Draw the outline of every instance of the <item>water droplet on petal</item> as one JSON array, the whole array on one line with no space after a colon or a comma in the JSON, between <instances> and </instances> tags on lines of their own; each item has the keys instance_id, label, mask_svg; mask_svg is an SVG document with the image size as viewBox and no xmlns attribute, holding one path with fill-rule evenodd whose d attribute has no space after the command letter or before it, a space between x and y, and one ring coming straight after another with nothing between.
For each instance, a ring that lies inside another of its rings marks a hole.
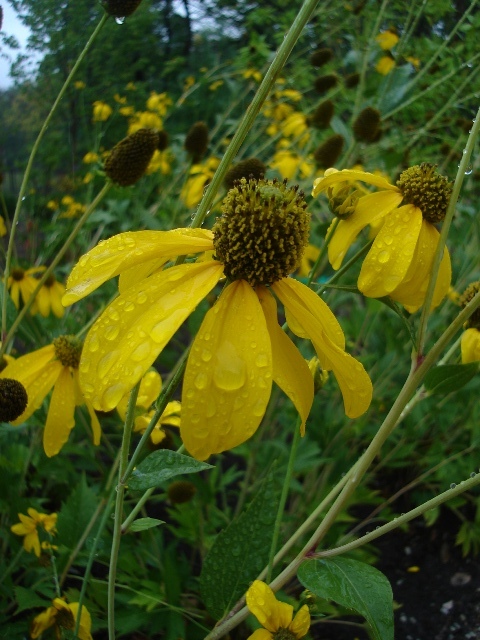
<instances>
[{"instance_id":1,"label":"water droplet on petal","mask_svg":"<svg viewBox=\"0 0 480 640\"><path fill-rule=\"evenodd\" d=\"M381 264L385 264L390 258L390 251L386 250L382 251L378 254L378 260Z\"/></svg>"},{"instance_id":2,"label":"water droplet on petal","mask_svg":"<svg viewBox=\"0 0 480 640\"><path fill-rule=\"evenodd\" d=\"M131 353L131 359L136 362L142 361L150 354L151 350L151 346L150 342L146 341L137 346L135 350Z\"/></svg>"},{"instance_id":3,"label":"water droplet on petal","mask_svg":"<svg viewBox=\"0 0 480 640\"><path fill-rule=\"evenodd\" d=\"M268 366L269 362L269 359L267 355L262 353L262 354L257 355L256 360L255 358L255 363L257 367L264 367Z\"/></svg>"},{"instance_id":4,"label":"water droplet on petal","mask_svg":"<svg viewBox=\"0 0 480 640\"><path fill-rule=\"evenodd\" d=\"M119 333L119 326L117 325L110 325L105 329L104 334L106 339L110 341L115 340Z\"/></svg>"},{"instance_id":5,"label":"water droplet on petal","mask_svg":"<svg viewBox=\"0 0 480 640\"><path fill-rule=\"evenodd\" d=\"M91 336L88 347L89 351L93 353L99 350L100 344L99 339L96 333L92 335Z\"/></svg>"},{"instance_id":6,"label":"water droplet on petal","mask_svg":"<svg viewBox=\"0 0 480 640\"><path fill-rule=\"evenodd\" d=\"M118 383L113 385L106 390L103 395L104 403L106 409L113 409L120 401L125 394L127 390L124 384Z\"/></svg>"},{"instance_id":7,"label":"water droplet on petal","mask_svg":"<svg viewBox=\"0 0 480 640\"><path fill-rule=\"evenodd\" d=\"M194 381L194 385L197 389L201 390L204 389L207 385L208 379L206 374L202 372L201 372L195 377Z\"/></svg>"}]
</instances>

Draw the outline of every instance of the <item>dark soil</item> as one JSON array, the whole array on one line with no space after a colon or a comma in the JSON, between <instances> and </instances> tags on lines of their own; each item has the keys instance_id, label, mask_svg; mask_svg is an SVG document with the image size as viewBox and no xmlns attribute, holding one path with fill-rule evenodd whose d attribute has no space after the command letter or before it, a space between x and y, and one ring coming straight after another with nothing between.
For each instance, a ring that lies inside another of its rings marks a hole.
<instances>
[{"instance_id":1,"label":"dark soil","mask_svg":"<svg viewBox=\"0 0 480 640\"><path fill-rule=\"evenodd\" d=\"M433 527L427 528L421 520L411 522L408 532L396 531L382 538L376 545L380 552L378 567L390 580L397 609L395 613L395 640L480 640L480 559L473 556L463 558L461 548L455 545L455 537L460 525L459 521L446 509L440 519ZM312 630L312 636L319 640L368 640L368 635L361 627L335 622L315 624Z\"/></svg>"}]
</instances>

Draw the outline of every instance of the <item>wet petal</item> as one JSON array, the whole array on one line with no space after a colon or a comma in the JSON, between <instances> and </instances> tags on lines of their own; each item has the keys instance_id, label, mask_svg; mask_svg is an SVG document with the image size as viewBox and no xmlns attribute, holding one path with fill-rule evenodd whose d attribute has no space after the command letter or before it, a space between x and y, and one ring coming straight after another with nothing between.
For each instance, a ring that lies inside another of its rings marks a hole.
<instances>
[{"instance_id":1,"label":"wet petal","mask_svg":"<svg viewBox=\"0 0 480 640\"><path fill-rule=\"evenodd\" d=\"M188 360L183 384L181 436L187 450L197 459L204 460L212 454L230 449L244 442L255 433L265 412L271 392L272 376L272 361L270 340L262 308L252 287L244 281L238 280L229 285L222 293L216 305L208 311L194 341Z\"/></svg>"},{"instance_id":2,"label":"wet petal","mask_svg":"<svg viewBox=\"0 0 480 640\"><path fill-rule=\"evenodd\" d=\"M313 402L314 392L313 378L306 362L293 342L280 327L277 320L277 306L275 300L266 287L257 287L256 291L263 309L271 342L273 371L273 379L294 404L302 420L300 429L302 437L305 433L305 425Z\"/></svg>"},{"instance_id":3,"label":"wet petal","mask_svg":"<svg viewBox=\"0 0 480 640\"><path fill-rule=\"evenodd\" d=\"M16 426L26 421L42 404L45 398L54 385L63 367L59 361L54 361L49 363L34 377L29 377L24 381L19 378L14 378L23 383L27 391L28 399L27 408L21 416L11 423Z\"/></svg>"},{"instance_id":4,"label":"wet petal","mask_svg":"<svg viewBox=\"0 0 480 640\"><path fill-rule=\"evenodd\" d=\"M422 215L420 209L412 205L405 205L390 213L387 217L363 263L358 280L358 287L367 297L382 297L388 295L398 287L405 277L411 264L422 225Z\"/></svg>"},{"instance_id":5,"label":"wet petal","mask_svg":"<svg viewBox=\"0 0 480 640\"><path fill-rule=\"evenodd\" d=\"M289 604L278 601L275 596L271 588L265 583L255 579L246 594L246 600L247 606L251 613L255 616L262 626L270 632L274 633L281 627L287 629L292 621L293 613L293 607Z\"/></svg>"},{"instance_id":6,"label":"wet petal","mask_svg":"<svg viewBox=\"0 0 480 640\"><path fill-rule=\"evenodd\" d=\"M215 285L223 273L223 266L215 261L205 263L180 265L152 275L116 298L107 308L88 333L83 349L80 365L80 382L85 398L90 400L95 409L105 411L115 408L124 395L132 388L149 368L183 322Z\"/></svg>"},{"instance_id":7,"label":"wet petal","mask_svg":"<svg viewBox=\"0 0 480 640\"><path fill-rule=\"evenodd\" d=\"M334 269L338 269L340 267L344 257L360 231L369 224L375 223L381 219L394 209L401 203L403 196L399 193L395 191L384 191L376 193L372 193L362 197L358 201L354 213L347 219L339 222L334 234L330 241L328 248L329 261Z\"/></svg>"},{"instance_id":8,"label":"wet petal","mask_svg":"<svg viewBox=\"0 0 480 640\"><path fill-rule=\"evenodd\" d=\"M49 345L38 350L23 356L9 363L5 369L0 372L0 378L12 378L18 380L23 383L23 381L31 377L36 377L39 372L55 357L55 350L53 345Z\"/></svg>"},{"instance_id":9,"label":"wet petal","mask_svg":"<svg viewBox=\"0 0 480 640\"><path fill-rule=\"evenodd\" d=\"M70 432L73 428L75 424L74 416L75 406L75 402L74 385L72 375L67 367L62 367L61 371L55 384L51 399L44 431L43 440L44 449L47 456L50 457L57 454L68 440Z\"/></svg>"},{"instance_id":10,"label":"wet petal","mask_svg":"<svg viewBox=\"0 0 480 640\"><path fill-rule=\"evenodd\" d=\"M170 231L143 231L122 233L103 241L82 257L72 270L67 282L67 290L62 300L63 305L67 306L86 296L106 281L125 270L148 261L162 258L172 258L180 255L201 252L212 249L212 232L208 230L196 229L177 229Z\"/></svg>"},{"instance_id":11,"label":"wet petal","mask_svg":"<svg viewBox=\"0 0 480 640\"><path fill-rule=\"evenodd\" d=\"M462 363L467 363L480 361L480 331L475 328L469 328L462 334L461 341L461 345Z\"/></svg>"},{"instance_id":12,"label":"wet petal","mask_svg":"<svg viewBox=\"0 0 480 640\"><path fill-rule=\"evenodd\" d=\"M147 277L162 267L170 258L156 258L154 259L143 262L120 273L118 285L118 289L120 293L124 293L129 287L138 283L142 279Z\"/></svg>"},{"instance_id":13,"label":"wet petal","mask_svg":"<svg viewBox=\"0 0 480 640\"><path fill-rule=\"evenodd\" d=\"M292 278L285 278L272 285L272 289L284 305L289 327L297 336L309 339L310 337L301 320L301 316L304 312L313 315L324 333L329 336L330 340L341 349L345 349L345 339L343 331L337 319L326 303L308 287L300 282ZM296 305L296 315L290 312L291 302Z\"/></svg>"},{"instance_id":14,"label":"wet petal","mask_svg":"<svg viewBox=\"0 0 480 640\"><path fill-rule=\"evenodd\" d=\"M306 635L310 627L311 620L310 615L309 609L307 605L303 605L296 614L292 622L289 627L289 630L293 632L298 640Z\"/></svg>"},{"instance_id":15,"label":"wet petal","mask_svg":"<svg viewBox=\"0 0 480 640\"><path fill-rule=\"evenodd\" d=\"M340 387L343 397L346 415L353 419L363 414L369 407L372 396L372 383L361 363L344 351L343 348L334 343L325 331L320 318L315 315L294 296L285 296L283 291L284 300L278 292L280 288L279 286L292 279L287 278L272 286L274 290L288 310L290 315L303 328L303 332L311 339L323 369L333 371Z\"/></svg>"},{"instance_id":16,"label":"wet petal","mask_svg":"<svg viewBox=\"0 0 480 640\"><path fill-rule=\"evenodd\" d=\"M327 170L326 175L315 180L312 195L316 196L330 186L337 183L345 181L359 181L376 186L382 189L386 189L399 192L398 187L389 183L386 179L381 176L362 171L343 169L345 170L337 171Z\"/></svg>"}]
</instances>

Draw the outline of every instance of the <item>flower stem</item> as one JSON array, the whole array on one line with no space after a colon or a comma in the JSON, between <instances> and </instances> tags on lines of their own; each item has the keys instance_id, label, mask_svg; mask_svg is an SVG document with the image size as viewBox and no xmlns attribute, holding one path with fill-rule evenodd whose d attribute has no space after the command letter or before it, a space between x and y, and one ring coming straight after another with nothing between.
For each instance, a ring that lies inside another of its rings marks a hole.
<instances>
[{"instance_id":1,"label":"flower stem","mask_svg":"<svg viewBox=\"0 0 480 640\"><path fill-rule=\"evenodd\" d=\"M191 226L196 228L201 226L215 198L216 194L222 183L225 175L238 152L275 82L308 21L311 17L317 5L320 0L305 0L299 12L279 48L276 55L245 114L216 171L199 206Z\"/></svg>"},{"instance_id":2,"label":"flower stem","mask_svg":"<svg viewBox=\"0 0 480 640\"><path fill-rule=\"evenodd\" d=\"M111 188L113 183L108 181L81 217L50 265L45 271L39 280L37 285L12 324L0 347L0 357L2 356L9 342L13 337L16 330L33 303L39 291L57 265L61 260L69 247L78 234L89 217L106 195ZM4 301L5 303L7 293L5 287L4 290ZM5 279L4 287L8 286L7 285L7 279Z\"/></svg>"},{"instance_id":3,"label":"flower stem","mask_svg":"<svg viewBox=\"0 0 480 640\"><path fill-rule=\"evenodd\" d=\"M297 420L294 430L293 440L291 445L287 468L284 480L276 517L270 549L266 578L267 583L271 581L275 553L277 545L282 520L294 467L295 459L300 437L300 421Z\"/></svg>"},{"instance_id":4,"label":"flower stem","mask_svg":"<svg viewBox=\"0 0 480 640\"><path fill-rule=\"evenodd\" d=\"M11 259L14 244L16 228L30 175L34 159L44 135L56 111L59 104L78 69L107 20L109 16L106 12L102 17L71 70L60 91L45 120L34 144L25 171L20 188L15 210L11 225L4 276L4 294L2 307L1 330L1 335L4 336L6 331L6 312L8 279L10 271Z\"/></svg>"},{"instance_id":5,"label":"flower stem","mask_svg":"<svg viewBox=\"0 0 480 640\"><path fill-rule=\"evenodd\" d=\"M449 229L455 212L456 206L466 173L470 163L470 159L473 151L476 140L480 130L480 108L476 116L465 147L453 187L445 218L443 222L439 240L433 262L432 270L418 329L416 350L417 354L417 358L422 355L425 343L427 324L440 265L444 252Z\"/></svg>"},{"instance_id":6,"label":"flower stem","mask_svg":"<svg viewBox=\"0 0 480 640\"><path fill-rule=\"evenodd\" d=\"M126 469L128 465L128 458L131 436L133 428L135 407L140 385L138 382L130 393L122 440L119 470L118 476L119 480L116 489L115 516L110 562L108 585L108 636L109 640L115 640L115 624L114 617L116 572L121 535L121 528L125 487L124 478Z\"/></svg>"}]
</instances>

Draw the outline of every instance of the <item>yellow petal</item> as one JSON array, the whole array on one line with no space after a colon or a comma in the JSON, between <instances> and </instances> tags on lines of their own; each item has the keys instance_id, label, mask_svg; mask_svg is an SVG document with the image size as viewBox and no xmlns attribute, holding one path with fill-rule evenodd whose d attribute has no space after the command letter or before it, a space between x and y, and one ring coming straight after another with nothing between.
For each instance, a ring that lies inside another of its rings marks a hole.
<instances>
[{"instance_id":1,"label":"yellow petal","mask_svg":"<svg viewBox=\"0 0 480 640\"><path fill-rule=\"evenodd\" d=\"M15 535L24 536L31 532L32 528L25 525L26 524L20 523L16 523L10 527L10 529ZM22 514L19 514L20 518Z\"/></svg>"},{"instance_id":2,"label":"yellow petal","mask_svg":"<svg viewBox=\"0 0 480 640\"><path fill-rule=\"evenodd\" d=\"M271 632L270 632L263 628L261 628L256 630L246 639L249 640L272 640L273 637Z\"/></svg>"},{"instance_id":3,"label":"yellow petal","mask_svg":"<svg viewBox=\"0 0 480 640\"><path fill-rule=\"evenodd\" d=\"M68 440L70 432L75 424L74 416L75 406L75 402L74 385L72 375L67 367L62 367L61 371L55 384L51 399L44 431L43 440L44 449L47 456L50 457L57 454Z\"/></svg>"},{"instance_id":4,"label":"yellow petal","mask_svg":"<svg viewBox=\"0 0 480 640\"><path fill-rule=\"evenodd\" d=\"M81 609L80 622L78 636L81 640L92 640L91 629L91 618L90 614L84 604ZM73 602L68 605L68 607L73 614L76 621L78 615L78 611L79 603Z\"/></svg>"},{"instance_id":5,"label":"yellow petal","mask_svg":"<svg viewBox=\"0 0 480 640\"><path fill-rule=\"evenodd\" d=\"M322 331L329 336L330 340L342 350L345 348L345 339L343 331L337 319L326 303L308 287L302 283L292 278L285 278L272 285L272 289L284 305L287 316L287 320L289 327L294 333L300 337L309 339L310 337L303 324L299 321L297 317L290 313L290 307L292 302L307 311L314 316Z\"/></svg>"},{"instance_id":6,"label":"yellow petal","mask_svg":"<svg viewBox=\"0 0 480 640\"><path fill-rule=\"evenodd\" d=\"M178 229L170 231L143 231L122 233L102 242L82 257L72 270L67 282L67 291L63 297L62 302L66 307L87 295L109 279L130 268L155 259L175 257L179 255L206 251L212 248L212 241L213 235L211 231L199 229Z\"/></svg>"},{"instance_id":7,"label":"yellow petal","mask_svg":"<svg viewBox=\"0 0 480 640\"><path fill-rule=\"evenodd\" d=\"M358 287L367 297L380 297L388 295L398 287L405 277L412 261L422 225L422 215L420 209L412 205L405 205L390 213L387 217L363 263L358 280Z\"/></svg>"},{"instance_id":8,"label":"yellow petal","mask_svg":"<svg viewBox=\"0 0 480 640\"><path fill-rule=\"evenodd\" d=\"M55 383L60 373L62 366L59 361L54 361L49 363L39 372L35 378L29 377L25 383L20 380L27 390L28 401L27 408L21 416L11 423L16 426L26 421L42 404L45 398Z\"/></svg>"},{"instance_id":9,"label":"yellow petal","mask_svg":"<svg viewBox=\"0 0 480 640\"><path fill-rule=\"evenodd\" d=\"M285 288L285 283L293 279L287 278L274 284L272 288L281 300L292 318L303 328L303 332L311 339L323 369L333 371L340 387L343 397L346 415L353 419L363 414L369 407L372 396L372 383L361 363L347 353L339 346L331 340L330 335L326 333L321 318L315 313L317 309L310 308L294 297L287 294Z\"/></svg>"},{"instance_id":10,"label":"yellow petal","mask_svg":"<svg viewBox=\"0 0 480 640\"><path fill-rule=\"evenodd\" d=\"M37 294L36 298L36 302L38 310L43 317L48 317L50 310L51 305L50 302L50 298L49 291L46 287L42 287Z\"/></svg>"},{"instance_id":11,"label":"yellow petal","mask_svg":"<svg viewBox=\"0 0 480 640\"><path fill-rule=\"evenodd\" d=\"M90 330L84 344L80 366L80 381L84 397L90 401L95 409L105 411L115 408L124 395L139 381L180 326L197 305L213 288L223 273L223 266L215 261L205 263L180 265L157 273L131 287L112 302Z\"/></svg>"},{"instance_id":12,"label":"yellow petal","mask_svg":"<svg viewBox=\"0 0 480 640\"><path fill-rule=\"evenodd\" d=\"M375 223L381 219L394 209L401 203L403 196L399 193L395 191L382 191L362 196L358 201L354 213L348 218L339 222L334 234L329 243L328 250L329 261L334 269L340 268L343 259L352 243L354 242L359 232L369 224Z\"/></svg>"},{"instance_id":13,"label":"yellow petal","mask_svg":"<svg viewBox=\"0 0 480 640\"><path fill-rule=\"evenodd\" d=\"M246 594L246 600L247 606L251 613L255 616L262 626L270 632L274 633L281 627L287 629L292 621L293 613L293 607L289 604L278 601L275 596L271 588L265 583L256 579L249 588Z\"/></svg>"},{"instance_id":14,"label":"yellow petal","mask_svg":"<svg viewBox=\"0 0 480 640\"><path fill-rule=\"evenodd\" d=\"M467 363L480 361L480 331L475 328L469 328L462 334L461 345L462 363Z\"/></svg>"},{"instance_id":15,"label":"yellow petal","mask_svg":"<svg viewBox=\"0 0 480 640\"><path fill-rule=\"evenodd\" d=\"M432 266L440 235L436 228L429 222L423 220L413 259L405 277L401 283L391 294L392 298L404 306L412 314L423 305L431 274ZM437 306L448 292L451 278L451 267L449 254L447 249L445 249L438 275L432 303L432 308Z\"/></svg>"},{"instance_id":16,"label":"yellow petal","mask_svg":"<svg viewBox=\"0 0 480 640\"><path fill-rule=\"evenodd\" d=\"M100 423L96 414L90 402L87 401L86 404L89 415L90 415L92 432L93 436L93 443L96 447L100 444L101 436L101 428Z\"/></svg>"},{"instance_id":17,"label":"yellow petal","mask_svg":"<svg viewBox=\"0 0 480 640\"><path fill-rule=\"evenodd\" d=\"M340 171L334 170L327 170L324 177L318 178L314 181L314 187L312 193L314 197L332 185L340 182L349 181L359 181L376 186L382 189L386 189L399 192L398 187L389 183L386 179L381 176L367 172L356 170L345 169Z\"/></svg>"},{"instance_id":18,"label":"yellow petal","mask_svg":"<svg viewBox=\"0 0 480 640\"><path fill-rule=\"evenodd\" d=\"M51 301L51 305L53 313L57 318L62 318L65 312L64 308L61 301L62 297L65 292L65 286L59 282L55 282L52 288Z\"/></svg>"},{"instance_id":19,"label":"yellow petal","mask_svg":"<svg viewBox=\"0 0 480 640\"><path fill-rule=\"evenodd\" d=\"M314 392L313 378L306 362L292 341L280 327L277 320L277 306L275 300L266 287L257 287L256 291L263 309L271 342L273 371L273 379L292 401L300 416L302 421L300 429L302 437L305 433L305 425L313 402Z\"/></svg>"},{"instance_id":20,"label":"yellow petal","mask_svg":"<svg viewBox=\"0 0 480 640\"><path fill-rule=\"evenodd\" d=\"M289 627L289 630L293 632L298 640L306 635L310 627L311 620L310 615L309 609L307 605L303 605L296 614L292 622Z\"/></svg>"},{"instance_id":21,"label":"yellow petal","mask_svg":"<svg viewBox=\"0 0 480 640\"><path fill-rule=\"evenodd\" d=\"M272 362L270 340L262 308L252 287L244 281L238 280L229 285L222 293L216 305L208 311L194 341L188 360L183 384L181 436L187 450L197 459L204 460L212 454L230 449L244 442L255 433L265 412L271 392L272 376Z\"/></svg>"},{"instance_id":22,"label":"yellow petal","mask_svg":"<svg viewBox=\"0 0 480 640\"><path fill-rule=\"evenodd\" d=\"M162 267L170 258L154 258L156 259L146 261L132 267L121 272L119 277L118 288L119 292L122 293L126 291L129 287L138 283L142 279L147 277Z\"/></svg>"},{"instance_id":23,"label":"yellow petal","mask_svg":"<svg viewBox=\"0 0 480 640\"><path fill-rule=\"evenodd\" d=\"M27 552L33 551L36 556L40 557L41 550L39 538L37 531L35 531L27 534L24 539L23 544L24 547Z\"/></svg>"},{"instance_id":24,"label":"yellow petal","mask_svg":"<svg viewBox=\"0 0 480 640\"><path fill-rule=\"evenodd\" d=\"M39 372L46 366L46 364L52 361L55 355L55 350L53 345L49 345L38 350L23 356L10 362L4 370L0 372L0 378L12 378L18 380L23 383L23 381L31 377L36 377Z\"/></svg>"}]
</instances>

